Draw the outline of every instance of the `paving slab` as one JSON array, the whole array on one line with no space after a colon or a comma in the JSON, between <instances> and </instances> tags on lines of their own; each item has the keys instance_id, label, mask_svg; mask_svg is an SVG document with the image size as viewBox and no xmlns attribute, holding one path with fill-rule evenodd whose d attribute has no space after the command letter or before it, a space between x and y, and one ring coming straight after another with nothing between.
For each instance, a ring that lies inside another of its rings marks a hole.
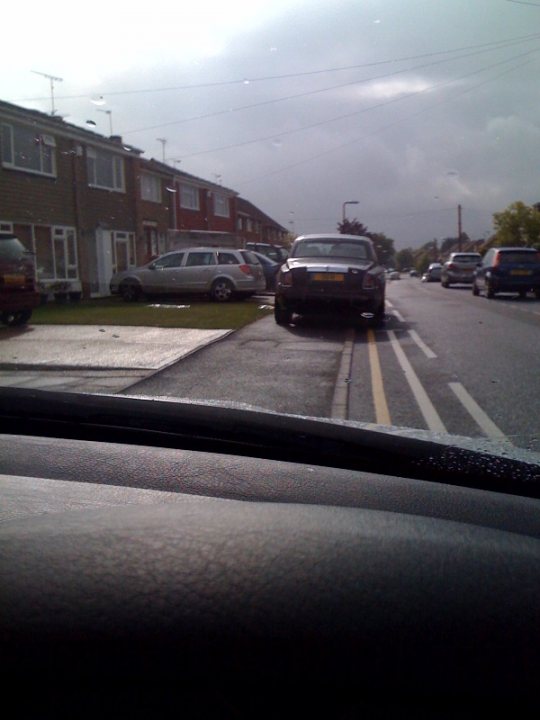
<instances>
[{"instance_id":1,"label":"paving slab","mask_svg":"<svg viewBox=\"0 0 540 720\"><path fill-rule=\"evenodd\" d=\"M3 334L0 340L0 364L6 369L17 369L25 367L37 368L42 366L48 369L61 368L132 369L158 370L204 346L229 334L231 330L211 330L145 327L56 325L31 326L22 332Z\"/></svg>"}]
</instances>

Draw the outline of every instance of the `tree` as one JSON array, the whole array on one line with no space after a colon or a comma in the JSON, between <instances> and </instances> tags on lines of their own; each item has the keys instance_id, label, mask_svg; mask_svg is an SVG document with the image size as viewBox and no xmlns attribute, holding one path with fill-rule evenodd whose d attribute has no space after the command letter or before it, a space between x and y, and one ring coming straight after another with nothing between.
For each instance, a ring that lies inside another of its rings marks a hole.
<instances>
[{"instance_id":1,"label":"tree","mask_svg":"<svg viewBox=\"0 0 540 720\"><path fill-rule=\"evenodd\" d=\"M383 233L369 233L368 237L370 237L374 245L377 255L380 264L388 266L393 264L395 256L394 244L394 240L388 237Z\"/></svg>"},{"instance_id":2,"label":"tree","mask_svg":"<svg viewBox=\"0 0 540 720\"><path fill-rule=\"evenodd\" d=\"M498 213L494 213L495 241L494 245L503 246L535 247L540 249L540 210L535 206L529 206L519 200L510 205L503 211Z\"/></svg>"},{"instance_id":3,"label":"tree","mask_svg":"<svg viewBox=\"0 0 540 720\"><path fill-rule=\"evenodd\" d=\"M400 272L408 268L412 268L414 264L414 257L412 249L406 248L397 252L396 257L396 267Z\"/></svg>"},{"instance_id":4,"label":"tree","mask_svg":"<svg viewBox=\"0 0 540 720\"><path fill-rule=\"evenodd\" d=\"M352 220L345 219L343 222L338 223L337 227L339 234L360 235L369 237L369 232L367 227L362 223L356 219Z\"/></svg>"}]
</instances>

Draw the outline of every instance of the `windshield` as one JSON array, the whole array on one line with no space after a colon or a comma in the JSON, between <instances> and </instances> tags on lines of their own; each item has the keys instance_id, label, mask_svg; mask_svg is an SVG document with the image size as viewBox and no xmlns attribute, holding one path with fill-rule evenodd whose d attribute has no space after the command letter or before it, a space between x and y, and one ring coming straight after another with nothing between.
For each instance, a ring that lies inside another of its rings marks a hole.
<instances>
[{"instance_id":1,"label":"windshield","mask_svg":"<svg viewBox=\"0 0 540 720\"><path fill-rule=\"evenodd\" d=\"M50 0L45 7L32 2L7 5L1 51L4 59L0 83L0 233L0 259L27 250L34 266L32 283L16 268L0 268L0 385L74 393L106 393L240 406L408 432L426 432L540 452L540 272L537 254L518 249L540 249L538 78L540 74L540 2L485 0L432 3L421 0L295 0L136 4L95 0L79 24L66 0ZM498 272L497 263L527 265Z\"/></svg>"},{"instance_id":2,"label":"windshield","mask_svg":"<svg viewBox=\"0 0 540 720\"><path fill-rule=\"evenodd\" d=\"M303 257L308 258L321 257L331 259L346 258L350 259L365 260L372 259L373 255L371 248L370 242L352 241L336 241L336 239L320 239L314 240L297 241L291 253L291 257L296 258Z\"/></svg>"}]
</instances>

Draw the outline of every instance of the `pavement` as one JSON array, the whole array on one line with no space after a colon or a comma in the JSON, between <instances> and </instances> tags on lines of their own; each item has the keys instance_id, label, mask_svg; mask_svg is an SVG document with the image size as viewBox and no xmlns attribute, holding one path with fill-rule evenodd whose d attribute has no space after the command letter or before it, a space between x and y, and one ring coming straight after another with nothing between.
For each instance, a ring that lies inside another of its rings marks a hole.
<instances>
[{"instance_id":1,"label":"pavement","mask_svg":"<svg viewBox=\"0 0 540 720\"><path fill-rule=\"evenodd\" d=\"M227 336L233 330L207 330L117 326L41 325L22 328L2 328L0 335L0 386L14 386L28 388L97 393L117 393L173 364L179 360Z\"/></svg>"}]
</instances>

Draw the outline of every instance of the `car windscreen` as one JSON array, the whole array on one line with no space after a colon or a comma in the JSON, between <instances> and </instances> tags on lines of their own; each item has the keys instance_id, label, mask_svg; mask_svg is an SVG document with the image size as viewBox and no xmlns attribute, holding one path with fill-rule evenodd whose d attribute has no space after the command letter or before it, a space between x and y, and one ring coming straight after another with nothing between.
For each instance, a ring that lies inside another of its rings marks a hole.
<instances>
[{"instance_id":1,"label":"car windscreen","mask_svg":"<svg viewBox=\"0 0 540 720\"><path fill-rule=\"evenodd\" d=\"M337 258L344 258L360 260L373 260L371 247L368 243L360 241L348 241L317 239L319 240L311 240L301 241L296 244L291 254L291 257L301 257L310 258L319 257L336 259Z\"/></svg>"},{"instance_id":2,"label":"car windscreen","mask_svg":"<svg viewBox=\"0 0 540 720\"><path fill-rule=\"evenodd\" d=\"M466 255L464 254L462 255L456 255L452 258L452 262L467 263L475 264L481 261L481 256L478 254L470 254Z\"/></svg>"},{"instance_id":3,"label":"car windscreen","mask_svg":"<svg viewBox=\"0 0 540 720\"><path fill-rule=\"evenodd\" d=\"M24 255L28 255L30 253L19 240L16 236L0 236L0 260L20 260Z\"/></svg>"},{"instance_id":4,"label":"car windscreen","mask_svg":"<svg viewBox=\"0 0 540 720\"><path fill-rule=\"evenodd\" d=\"M533 264L540 263L540 253L527 251L514 251L510 252L503 252L499 253L499 264Z\"/></svg>"}]
</instances>

